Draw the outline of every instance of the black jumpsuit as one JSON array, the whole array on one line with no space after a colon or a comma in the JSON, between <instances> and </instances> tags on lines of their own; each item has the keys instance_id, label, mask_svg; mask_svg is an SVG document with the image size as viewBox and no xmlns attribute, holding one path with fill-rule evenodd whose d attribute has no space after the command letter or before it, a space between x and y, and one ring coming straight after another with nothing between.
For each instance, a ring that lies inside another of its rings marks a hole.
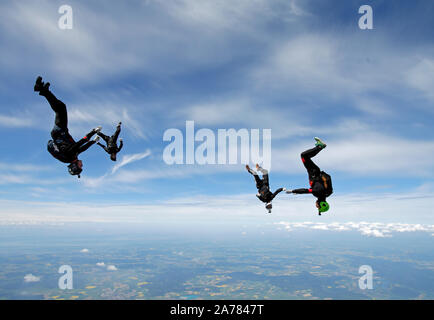
<instances>
[{"instance_id":1,"label":"black jumpsuit","mask_svg":"<svg viewBox=\"0 0 434 320\"><path fill-rule=\"evenodd\" d=\"M268 172L261 168L258 170L262 171L263 176L262 180L258 175L258 174L251 172L252 173L254 177L256 182L256 186L258 190L259 195L257 195L258 199L265 203L270 203L279 193L283 191L283 188L279 188L273 193L270 191L269 180Z\"/></svg>"},{"instance_id":2,"label":"black jumpsuit","mask_svg":"<svg viewBox=\"0 0 434 320\"><path fill-rule=\"evenodd\" d=\"M94 141L89 141L90 139L96 132L93 130L77 142L73 139L68 130L68 119L66 105L61 101L57 99L51 91L47 90L41 90L40 95L44 96L47 100L55 113L55 124L51 132L52 140L49 140L47 146L47 150L57 159L65 163L71 163L77 160L79 154L85 151L96 142Z\"/></svg>"},{"instance_id":3,"label":"black jumpsuit","mask_svg":"<svg viewBox=\"0 0 434 320\"><path fill-rule=\"evenodd\" d=\"M114 134L110 137L105 135L101 132L98 132L98 136L99 136L106 142L107 146L105 146L98 142L98 145L102 147L106 152L110 154L112 160L116 162L116 156L118 152L122 149L123 145L123 141L121 140L118 148L117 145L117 141L121 128L119 124Z\"/></svg>"}]
</instances>

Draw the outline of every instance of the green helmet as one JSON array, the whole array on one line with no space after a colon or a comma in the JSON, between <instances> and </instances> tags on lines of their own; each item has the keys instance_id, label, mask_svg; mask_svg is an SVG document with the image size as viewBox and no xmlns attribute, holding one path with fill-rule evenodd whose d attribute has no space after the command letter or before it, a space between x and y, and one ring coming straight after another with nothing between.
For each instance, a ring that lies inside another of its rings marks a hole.
<instances>
[{"instance_id":1,"label":"green helmet","mask_svg":"<svg viewBox=\"0 0 434 320\"><path fill-rule=\"evenodd\" d=\"M323 213L328 211L330 207L328 203L326 201L322 201L320 202L319 203L319 212L322 213Z\"/></svg>"}]
</instances>

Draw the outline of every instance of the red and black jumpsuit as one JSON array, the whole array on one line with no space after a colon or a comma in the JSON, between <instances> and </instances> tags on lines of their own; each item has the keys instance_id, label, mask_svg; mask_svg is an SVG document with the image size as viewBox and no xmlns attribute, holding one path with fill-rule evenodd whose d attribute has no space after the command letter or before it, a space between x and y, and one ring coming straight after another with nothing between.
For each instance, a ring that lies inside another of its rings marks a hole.
<instances>
[{"instance_id":1,"label":"red and black jumpsuit","mask_svg":"<svg viewBox=\"0 0 434 320\"><path fill-rule=\"evenodd\" d=\"M308 173L309 178L310 188L309 189L303 188L292 190L292 193L299 194L304 194L309 193L318 198L319 201L325 201L326 195L326 190L322 181L321 180L321 170L311 159L319 153L323 149L319 146L314 147L301 153L301 158L304 165Z\"/></svg>"}]
</instances>

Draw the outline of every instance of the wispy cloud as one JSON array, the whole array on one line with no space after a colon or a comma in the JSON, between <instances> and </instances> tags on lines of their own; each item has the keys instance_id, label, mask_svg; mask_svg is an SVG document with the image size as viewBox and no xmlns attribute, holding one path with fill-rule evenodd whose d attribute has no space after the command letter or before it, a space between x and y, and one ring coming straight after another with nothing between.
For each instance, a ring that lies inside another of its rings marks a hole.
<instances>
[{"instance_id":1,"label":"wispy cloud","mask_svg":"<svg viewBox=\"0 0 434 320\"><path fill-rule=\"evenodd\" d=\"M41 173L45 173L53 169L48 166L29 163L14 163L0 162L0 185L14 184L19 185L36 185L33 189L34 192L44 190L39 187L42 185L49 185L62 184L69 180L66 179L60 179L58 178L52 179L45 177L41 177Z\"/></svg>"},{"instance_id":2,"label":"wispy cloud","mask_svg":"<svg viewBox=\"0 0 434 320\"><path fill-rule=\"evenodd\" d=\"M112 167L110 171L103 175L95 178L89 177L84 177L82 180L86 187L90 188L94 188L99 186L103 183L118 182L130 183L134 183L143 179L146 178L152 177L152 172L144 170L147 174L143 175L143 170L139 172L135 171L128 179L128 171L122 172L119 176L118 170L130 164L141 160L146 158L151 155L151 150L146 150L145 152L134 154L124 155L120 161Z\"/></svg>"},{"instance_id":3,"label":"wispy cloud","mask_svg":"<svg viewBox=\"0 0 434 320\"><path fill-rule=\"evenodd\" d=\"M10 163L0 162L0 170L20 172L30 172L47 171L52 169L49 166L37 165L29 163L21 163L23 164L17 163Z\"/></svg>"},{"instance_id":4,"label":"wispy cloud","mask_svg":"<svg viewBox=\"0 0 434 320\"><path fill-rule=\"evenodd\" d=\"M417 64L412 67L407 74L406 80L408 81L409 85L421 91L426 97L432 101L434 101L434 94L432 89L434 86L434 59L426 58L419 58Z\"/></svg>"},{"instance_id":5,"label":"wispy cloud","mask_svg":"<svg viewBox=\"0 0 434 320\"><path fill-rule=\"evenodd\" d=\"M113 166L111 173L112 174L116 173L119 169L129 164L143 159L147 157L151 154L151 151L149 150L144 151L146 152L141 153L126 155L122 156L122 158L120 162Z\"/></svg>"},{"instance_id":6,"label":"wispy cloud","mask_svg":"<svg viewBox=\"0 0 434 320\"><path fill-rule=\"evenodd\" d=\"M35 123L32 118L28 117L27 115L25 116L14 116L4 115L0 114L0 127L15 128L20 128L31 127L35 125Z\"/></svg>"}]
</instances>

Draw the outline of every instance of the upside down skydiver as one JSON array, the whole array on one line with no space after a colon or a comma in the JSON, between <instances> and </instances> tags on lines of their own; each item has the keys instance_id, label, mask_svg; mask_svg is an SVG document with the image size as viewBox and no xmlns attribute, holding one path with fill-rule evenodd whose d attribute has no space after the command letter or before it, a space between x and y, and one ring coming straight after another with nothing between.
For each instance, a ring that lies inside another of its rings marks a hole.
<instances>
[{"instance_id":1,"label":"upside down skydiver","mask_svg":"<svg viewBox=\"0 0 434 320\"><path fill-rule=\"evenodd\" d=\"M103 148L109 155L110 153L110 158L112 161L116 161L116 158L118 151L119 153L123 146L123 141L124 140L120 139L119 148L117 145L117 141L119 134L121 130L121 122L119 122L117 126L117 128L115 132L112 136L107 136L101 132L98 132L97 135L103 139L106 142L107 146L105 146L98 142L97 144Z\"/></svg>"},{"instance_id":2,"label":"upside down skydiver","mask_svg":"<svg viewBox=\"0 0 434 320\"><path fill-rule=\"evenodd\" d=\"M279 188L273 193L270 191L268 171L262 168L256 163L256 169L263 174L262 180L258 175L258 173L253 170L247 165L246 166L247 171L254 176L258 192L257 196L259 200L260 200L266 204L265 206L269 213L271 213L272 205L272 200L281 192L287 190L284 188Z\"/></svg>"},{"instance_id":3,"label":"upside down skydiver","mask_svg":"<svg viewBox=\"0 0 434 320\"><path fill-rule=\"evenodd\" d=\"M332 183L330 175L321 170L311 159L315 156L322 150L326 147L326 144L322 142L319 138L315 137L316 143L314 148L305 151L301 153L301 158L304 165L308 173L310 186L312 187L308 189L304 188L289 190L285 193L303 194L310 193L317 198L316 205L318 209L318 214L321 215L321 213L327 212L330 207L325 199L333 193Z\"/></svg>"},{"instance_id":4,"label":"upside down skydiver","mask_svg":"<svg viewBox=\"0 0 434 320\"><path fill-rule=\"evenodd\" d=\"M85 151L99 140L99 137L94 138L91 142L91 137L100 131L102 127L97 127L93 129L81 139L76 142L69 133L68 128L68 118L66 105L61 101L57 99L49 89L50 83L42 81L42 77L39 76L36 81L34 88L34 92L39 92L39 95L44 96L47 100L55 113L55 123L51 133L52 140L49 140L47 144L47 150L53 157L64 163L69 163L68 168L68 172L72 175L77 175L79 179L83 166L82 161L77 158L79 154Z\"/></svg>"}]
</instances>

